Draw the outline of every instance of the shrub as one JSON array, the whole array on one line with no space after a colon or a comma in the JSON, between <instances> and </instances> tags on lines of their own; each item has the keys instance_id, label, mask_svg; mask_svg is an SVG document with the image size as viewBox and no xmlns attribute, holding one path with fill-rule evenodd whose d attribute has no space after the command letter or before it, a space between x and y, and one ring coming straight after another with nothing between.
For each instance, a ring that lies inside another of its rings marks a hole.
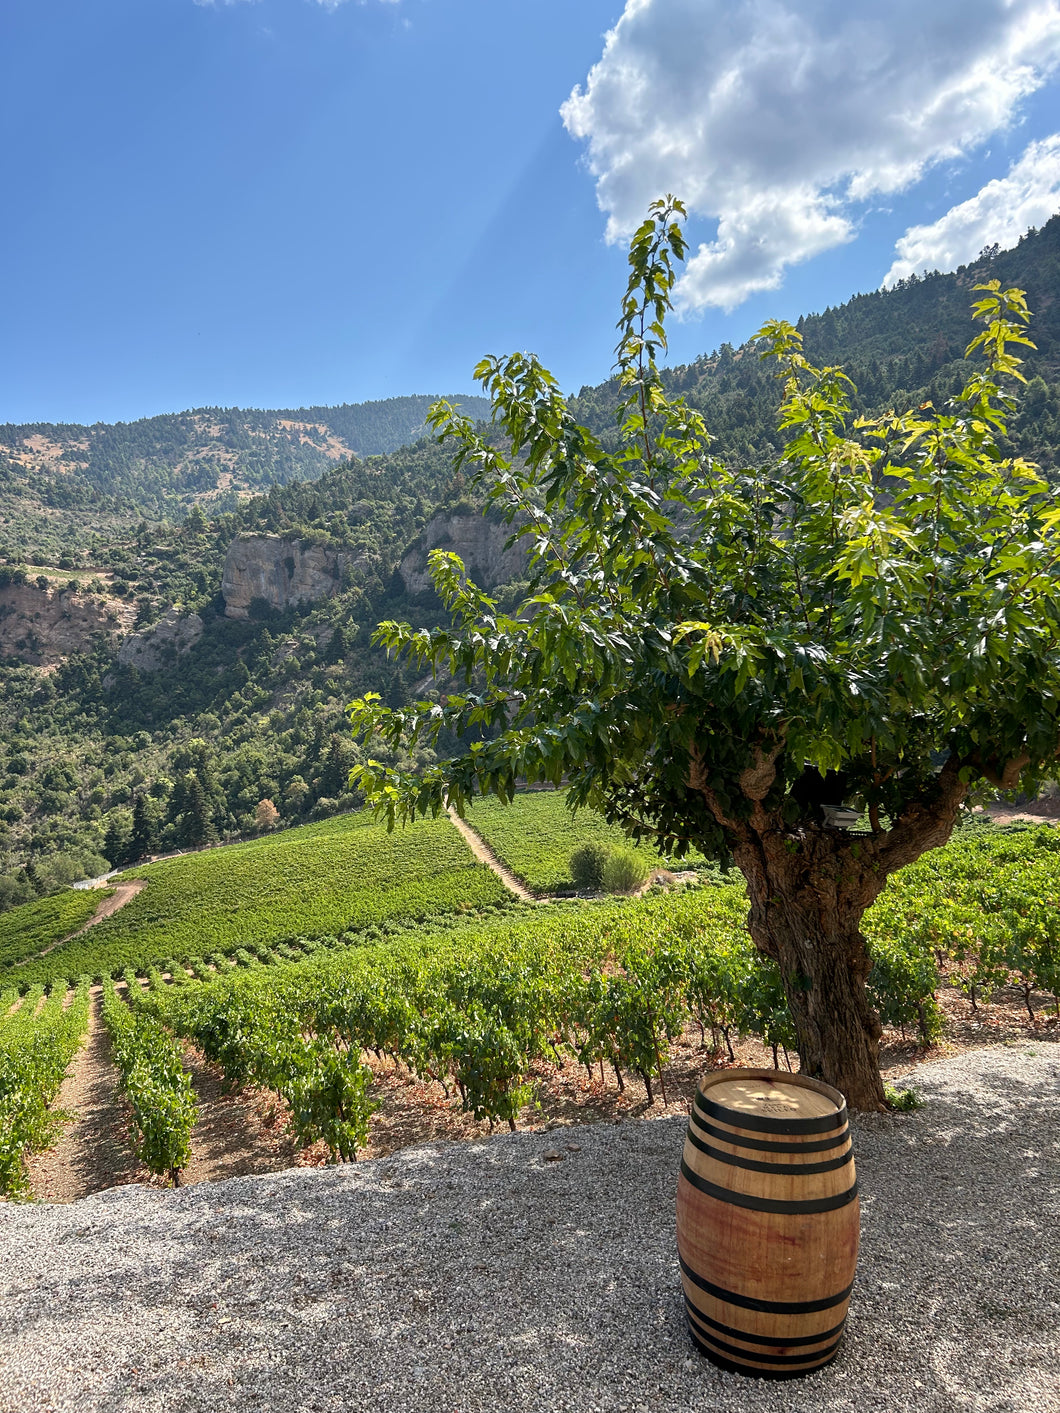
<instances>
[{"instance_id":1,"label":"shrub","mask_svg":"<svg viewBox=\"0 0 1060 1413\"><path fill-rule=\"evenodd\" d=\"M603 886L603 877L604 867L611 852L610 848L606 843L590 842L575 849L570 856L570 868L572 880L578 889L583 890L599 891Z\"/></svg>"},{"instance_id":2,"label":"shrub","mask_svg":"<svg viewBox=\"0 0 1060 1413\"><path fill-rule=\"evenodd\" d=\"M602 883L604 890L610 893L630 894L642 887L647 881L651 870L649 861L645 856L631 849L618 847L612 849L607 853L602 870Z\"/></svg>"},{"instance_id":3,"label":"shrub","mask_svg":"<svg viewBox=\"0 0 1060 1413\"><path fill-rule=\"evenodd\" d=\"M911 1112L923 1107L925 1101L916 1089L908 1088L898 1088L887 1085L885 1089L885 1094L888 1105L892 1112Z\"/></svg>"}]
</instances>

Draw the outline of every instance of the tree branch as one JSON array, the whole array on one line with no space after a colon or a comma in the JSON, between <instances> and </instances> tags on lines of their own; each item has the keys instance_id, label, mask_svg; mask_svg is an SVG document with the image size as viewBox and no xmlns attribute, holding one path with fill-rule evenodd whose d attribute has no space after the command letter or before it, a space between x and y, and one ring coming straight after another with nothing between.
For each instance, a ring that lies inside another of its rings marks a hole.
<instances>
[{"instance_id":1,"label":"tree branch","mask_svg":"<svg viewBox=\"0 0 1060 1413\"><path fill-rule=\"evenodd\" d=\"M969 785L960 779L962 761L952 752L936 779L937 793L930 802L917 801L909 805L875 846L874 852L879 865L889 874L914 861L927 851L945 844L949 839L961 807L968 793Z\"/></svg>"},{"instance_id":2,"label":"tree branch","mask_svg":"<svg viewBox=\"0 0 1060 1413\"><path fill-rule=\"evenodd\" d=\"M977 758L973 762L989 782L1001 790L1010 790L1014 789L1024 768L1031 763L1030 753L1025 753L1002 764L993 760L984 761Z\"/></svg>"}]
</instances>

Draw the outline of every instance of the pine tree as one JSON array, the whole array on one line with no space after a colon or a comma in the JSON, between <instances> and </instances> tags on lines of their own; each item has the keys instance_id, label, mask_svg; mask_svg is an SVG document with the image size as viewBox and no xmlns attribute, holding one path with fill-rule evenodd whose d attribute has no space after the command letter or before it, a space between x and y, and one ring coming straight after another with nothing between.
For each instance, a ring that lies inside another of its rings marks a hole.
<instances>
[{"instance_id":1,"label":"pine tree","mask_svg":"<svg viewBox=\"0 0 1060 1413\"><path fill-rule=\"evenodd\" d=\"M340 624L335 630L324 652L324 663L331 665L336 664L344 659L347 651L346 637L343 629Z\"/></svg>"},{"instance_id":2,"label":"pine tree","mask_svg":"<svg viewBox=\"0 0 1060 1413\"><path fill-rule=\"evenodd\" d=\"M132 831L127 851L129 860L135 860L145 857L154 852L157 846L157 822L149 807L146 796L141 794L137 796L133 804Z\"/></svg>"},{"instance_id":3,"label":"pine tree","mask_svg":"<svg viewBox=\"0 0 1060 1413\"><path fill-rule=\"evenodd\" d=\"M185 793L185 807L179 822L180 841L186 845L195 845L214 841L217 837L213 815L207 795L198 776L192 774L186 782Z\"/></svg>"},{"instance_id":4,"label":"pine tree","mask_svg":"<svg viewBox=\"0 0 1060 1413\"><path fill-rule=\"evenodd\" d=\"M124 820L117 816L112 816L107 826L104 841L104 854L112 869L121 867L129 861L128 847L129 843Z\"/></svg>"}]
</instances>

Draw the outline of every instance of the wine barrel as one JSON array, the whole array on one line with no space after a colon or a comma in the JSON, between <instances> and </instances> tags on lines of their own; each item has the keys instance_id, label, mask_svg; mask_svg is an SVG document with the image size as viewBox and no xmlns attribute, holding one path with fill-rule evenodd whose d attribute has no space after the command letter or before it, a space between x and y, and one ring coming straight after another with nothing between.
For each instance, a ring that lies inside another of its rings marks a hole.
<instances>
[{"instance_id":1,"label":"wine barrel","mask_svg":"<svg viewBox=\"0 0 1060 1413\"><path fill-rule=\"evenodd\" d=\"M677 1194L677 1243L690 1334L698 1349L723 1368L761 1378L789 1378L807 1374L831 1362L838 1352L855 1273L859 1236L859 1203L845 1098L835 1089L804 1076L757 1069L733 1069L706 1074L695 1093L682 1159Z\"/></svg>"}]
</instances>

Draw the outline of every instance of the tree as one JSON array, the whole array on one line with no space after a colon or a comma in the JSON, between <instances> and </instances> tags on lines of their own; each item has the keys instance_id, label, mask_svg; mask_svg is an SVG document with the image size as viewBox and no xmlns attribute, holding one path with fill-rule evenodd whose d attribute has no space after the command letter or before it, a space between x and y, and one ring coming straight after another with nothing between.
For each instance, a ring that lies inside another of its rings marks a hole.
<instances>
[{"instance_id":1,"label":"tree","mask_svg":"<svg viewBox=\"0 0 1060 1413\"><path fill-rule=\"evenodd\" d=\"M356 749L352 742L337 733L332 733L316 785L317 796L338 796L346 790L351 770L355 766L357 759Z\"/></svg>"},{"instance_id":2,"label":"tree","mask_svg":"<svg viewBox=\"0 0 1060 1413\"><path fill-rule=\"evenodd\" d=\"M213 815L209 798L198 775L189 773L178 785L179 789L174 792L175 800L179 795L181 810L177 823L179 843L190 846L212 842L217 838Z\"/></svg>"},{"instance_id":3,"label":"tree","mask_svg":"<svg viewBox=\"0 0 1060 1413\"><path fill-rule=\"evenodd\" d=\"M130 825L127 815L115 811L109 816L105 832L103 851L111 869L123 867L130 861L129 846Z\"/></svg>"},{"instance_id":4,"label":"tree","mask_svg":"<svg viewBox=\"0 0 1060 1413\"><path fill-rule=\"evenodd\" d=\"M345 658L348 650L347 640L342 625L337 625L324 652L323 661L329 665L337 664Z\"/></svg>"},{"instance_id":5,"label":"tree","mask_svg":"<svg viewBox=\"0 0 1060 1413\"><path fill-rule=\"evenodd\" d=\"M575 421L551 374L532 357L485 358L475 372L492 399L495 430L486 436L442 402L431 421L530 549L533 580L520 612L508 617L467 578L457 557L436 549L430 570L456 626L431 632L385 622L376 640L466 687L443 704L390 711L372 694L351 706L352 725L394 747L437 739L440 731L497 733L417 776L371 761L354 771L367 797L394 822L490 792L509 800L519 779L570 782L571 800L666 848L731 857L747 879L751 938L781 969L804 1071L838 1086L858 1109L885 1106L877 1049L881 1028L864 989L870 963L859 921L892 872L946 841L974 784L1010 789L1054 772L1060 749L1060 511L1033 466L998 449L1014 401L1002 387L1022 378L1013 345L1027 344L1024 295L989 282L973 312L985 325L967 351L986 358L955 401L869 421L850 418L852 385L839 368L811 366L794 327L778 320L762 329L760 351L780 369L784 450L776 467L734 470L713 456L703 419L665 391L657 367L677 259L684 257L680 202L658 202L630 245L631 274L619 325L620 447L612 453ZM836 805L868 811L868 829L840 828Z\"/></svg>"},{"instance_id":6,"label":"tree","mask_svg":"<svg viewBox=\"0 0 1060 1413\"><path fill-rule=\"evenodd\" d=\"M269 830L275 827L280 817L278 809L270 799L263 799L257 805L255 811L255 823L259 830Z\"/></svg>"},{"instance_id":7,"label":"tree","mask_svg":"<svg viewBox=\"0 0 1060 1413\"><path fill-rule=\"evenodd\" d=\"M310 792L309 787L301 775L296 774L290 781L284 792L284 798L291 810L296 813L300 813Z\"/></svg>"},{"instance_id":8,"label":"tree","mask_svg":"<svg viewBox=\"0 0 1060 1413\"><path fill-rule=\"evenodd\" d=\"M132 861L145 857L154 852L158 844L158 821L148 804L147 797L141 793L136 796L133 803L131 835L126 850L126 858L121 862Z\"/></svg>"}]
</instances>

